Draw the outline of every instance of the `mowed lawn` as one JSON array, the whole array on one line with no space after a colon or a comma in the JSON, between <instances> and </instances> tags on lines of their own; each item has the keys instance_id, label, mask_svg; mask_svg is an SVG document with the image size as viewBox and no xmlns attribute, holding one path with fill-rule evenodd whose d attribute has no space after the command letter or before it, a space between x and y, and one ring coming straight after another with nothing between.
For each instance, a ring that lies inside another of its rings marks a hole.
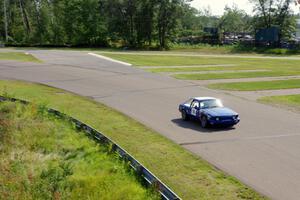
<instances>
[{"instance_id":1,"label":"mowed lawn","mask_svg":"<svg viewBox=\"0 0 300 200\"><path fill-rule=\"evenodd\" d=\"M281 106L294 111L300 112L300 94L296 95L291 95L277 96L273 96L263 97L259 99L259 102L265 103L277 106Z\"/></svg>"},{"instance_id":2,"label":"mowed lawn","mask_svg":"<svg viewBox=\"0 0 300 200\"><path fill-rule=\"evenodd\" d=\"M114 59L119 60L130 63L135 66L177 66L194 65L198 65L203 64L207 65L210 64L218 64L221 62L216 59L207 57L209 58L207 59L195 56L174 56L166 54L157 55L145 54L124 54L110 53L106 52L108 53L102 53L100 54ZM234 59L230 58L225 61L221 63L224 64L232 64L232 63Z\"/></svg>"},{"instance_id":3,"label":"mowed lawn","mask_svg":"<svg viewBox=\"0 0 300 200\"><path fill-rule=\"evenodd\" d=\"M158 195L150 189L143 187L136 176L129 170L129 166L122 162L113 154L108 153L107 147L98 145L81 132L77 132L69 122L60 120L49 115L44 108L34 105L21 105L20 103L0 102L0 199L28 200L41 199L46 200L57 199L71 199L75 200L86 199L94 200L101 199L111 199L128 200L137 199L142 200L146 199L150 200L159 199Z\"/></svg>"},{"instance_id":4,"label":"mowed lawn","mask_svg":"<svg viewBox=\"0 0 300 200\"><path fill-rule=\"evenodd\" d=\"M249 91L268 90L288 89L300 88L300 79L288 79L290 80L286 80L266 81L249 82L231 83L220 83L212 84L208 85L209 88L214 89L226 90L241 91Z\"/></svg>"},{"instance_id":5,"label":"mowed lawn","mask_svg":"<svg viewBox=\"0 0 300 200\"><path fill-rule=\"evenodd\" d=\"M100 53L103 55L115 59L130 63L137 67L148 66L147 71L158 73L161 72L176 72L174 76L175 78L189 80L202 80L225 79L251 78L260 77L268 77L287 76L300 75L300 60L273 58L266 58L228 57L193 56L178 56L162 54L163 55L149 55L105 53ZM225 73L212 73L215 71L221 71ZM256 71L244 71L242 70L258 70ZM181 74L177 72L185 72ZM191 67L184 67L186 66L193 66ZM202 72L197 74L196 72ZM210 65L212 66L205 66Z\"/></svg>"},{"instance_id":6,"label":"mowed lawn","mask_svg":"<svg viewBox=\"0 0 300 200\"><path fill-rule=\"evenodd\" d=\"M30 54L28 54L20 52L0 52L0 60L11 60L21 62L42 62Z\"/></svg>"},{"instance_id":7,"label":"mowed lawn","mask_svg":"<svg viewBox=\"0 0 300 200\"><path fill-rule=\"evenodd\" d=\"M184 199L209 199L213 200L218 199L267 199L256 192L233 177L226 174L210 165L210 164L157 133L134 120L110 108L89 99L82 97L57 89L40 85L15 81L0 81L0 93L31 101L37 104L57 109L91 125L111 138L118 143L141 162L170 187L180 196Z\"/></svg>"}]
</instances>

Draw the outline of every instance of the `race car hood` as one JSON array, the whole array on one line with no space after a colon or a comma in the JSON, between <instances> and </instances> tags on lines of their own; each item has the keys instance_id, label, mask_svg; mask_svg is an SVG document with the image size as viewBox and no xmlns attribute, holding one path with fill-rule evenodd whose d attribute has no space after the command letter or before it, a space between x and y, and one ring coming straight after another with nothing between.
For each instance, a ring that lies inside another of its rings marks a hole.
<instances>
[{"instance_id":1,"label":"race car hood","mask_svg":"<svg viewBox=\"0 0 300 200\"><path fill-rule=\"evenodd\" d=\"M221 107L217 108L211 108L202 110L205 111L203 112L213 117L231 116L238 115L237 113L230 109L225 107Z\"/></svg>"}]
</instances>

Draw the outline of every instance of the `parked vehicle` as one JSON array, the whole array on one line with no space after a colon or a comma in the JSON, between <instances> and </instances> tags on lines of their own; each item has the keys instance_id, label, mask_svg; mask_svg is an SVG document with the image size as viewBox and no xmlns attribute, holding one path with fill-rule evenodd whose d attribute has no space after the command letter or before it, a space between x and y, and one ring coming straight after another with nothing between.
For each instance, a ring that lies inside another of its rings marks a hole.
<instances>
[{"instance_id":1,"label":"parked vehicle","mask_svg":"<svg viewBox=\"0 0 300 200\"><path fill-rule=\"evenodd\" d=\"M219 125L224 126L229 126L227 127L233 126L239 123L240 119L239 114L232 110L228 108L224 107L220 99L218 99L211 97L194 97L183 103L179 105L179 110L181 113L182 119L186 121L191 119L195 120L199 120L201 125L203 128L207 128L209 126L215 126Z\"/></svg>"}]
</instances>

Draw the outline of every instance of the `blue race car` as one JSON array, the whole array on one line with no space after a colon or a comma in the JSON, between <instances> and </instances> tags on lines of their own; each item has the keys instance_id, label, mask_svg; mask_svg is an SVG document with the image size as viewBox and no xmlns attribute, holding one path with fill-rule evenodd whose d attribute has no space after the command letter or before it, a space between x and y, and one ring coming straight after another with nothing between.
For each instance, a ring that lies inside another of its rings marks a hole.
<instances>
[{"instance_id":1,"label":"blue race car","mask_svg":"<svg viewBox=\"0 0 300 200\"><path fill-rule=\"evenodd\" d=\"M238 113L237 113L230 109L223 106L221 100L215 98L209 97L194 97L196 98L192 98L185 102L179 105L179 110L181 113L182 119L186 121L190 119L199 120L200 120L201 124L202 127L205 128L209 126L214 126L218 125L222 126L226 126L230 127L235 125L239 123L240 119Z\"/></svg>"}]
</instances>

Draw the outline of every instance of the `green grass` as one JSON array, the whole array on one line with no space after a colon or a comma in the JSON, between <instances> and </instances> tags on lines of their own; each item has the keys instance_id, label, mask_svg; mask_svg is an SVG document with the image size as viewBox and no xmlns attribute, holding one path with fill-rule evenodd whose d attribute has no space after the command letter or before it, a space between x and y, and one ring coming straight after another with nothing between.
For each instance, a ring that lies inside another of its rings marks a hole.
<instances>
[{"instance_id":1,"label":"green grass","mask_svg":"<svg viewBox=\"0 0 300 200\"><path fill-rule=\"evenodd\" d=\"M29 54L22 53L16 52L0 52L0 60L10 60L22 62L42 62L40 61L36 58L33 56Z\"/></svg>"},{"instance_id":2,"label":"green grass","mask_svg":"<svg viewBox=\"0 0 300 200\"><path fill-rule=\"evenodd\" d=\"M202 66L204 67L199 66L187 67L171 67L153 68L148 68L145 70L150 72L157 73L174 72L178 73L179 72L202 72L219 71L244 70L253 70L253 68L251 67L245 67L241 68L240 66L213 66L213 65L208 67Z\"/></svg>"},{"instance_id":3,"label":"green grass","mask_svg":"<svg viewBox=\"0 0 300 200\"><path fill-rule=\"evenodd\" d=\"M98 145L81 132L76 132L69 122L59 120L51 116L49 116L43 107L39 107L34 105L25 106L18 103L7 103L0 103L0 199L44 199L42 200L52 199L125 199L129 200L136 199L159 199L156 193L145 190L126 164L119 160L116 155L107 153L107 147Z\"/></svg>"},{"instance_id":4,"label":"green grass","mask_svg":"<svg viewBox=\"0 0 300 200\"><path fill-rule=\"evenodd\" d=\"M292 95L280 96L273 96L263 97L258 100L260 102L277 106L282 107L295 111L300 112L300 94L296 95Z\"/></svg>"},{"instance_id":5,"label":"green grass","mask_svg":"<svg viewBox=\"0 0 300 200\"><path fill-rule=\"evenodd\" d=\"M206 80L225 79L236 79L247 78L266 77L274 77L287 76L300 75L300 71L268 71L264 72L246 72L226 73L217 73L197 74L177 74L172 76L176 78L178 79L189 80Z\"/></svg>"},{"instance_id":6,"label":"green grass","mask_svg":"<svg viewBox=\"0 0 300 200\"><path fill-rule=\"evenodd\" d=\"M217 45L201 44L190 45L184 44L172 44L170 47L170 51L177 52L193 52L209 54L228 54L232 53L233 46L221 46Z\"/></svg>"},{"instance_id":7,"label":"green grass","mask_svg":"<svg viewBox=\"0 0 300 200\"><path fill-rule=\"evenodd\" d=\"M289 60L269 59L263 60L265 59L242 58L216 58L204 57L200 60L198 57L199 64L193 64L192 67L179 67L181 66L174 67L150 68L146 70L154 73L163 72L200 72L219 71L223 71L246 70L259 70L282 71L300 71L300 67L299 60ZM209 62L207 65L212 65L207 67L200 65L206 65L205 62ZM184 59L191 59L189 58L181 58ZM223 65L230 65L228 66L221 66ZM218 66L212 66L214 65L220 65Z\"/></svg>"},{"instance_id":8,"label":"green grass","mask_svg":"<svg viewBox=\"0 0 300 200\"><path fill-rule=\"evenodd\" d=\"M241 91L249 91L266 90L270 90L287 89L300 88L300 79L292 79L288 80L266 81L250 82L230 83L220 83L212 84L208 85L209 88L214 89L226 90Z\"/></svg>"},{"instance_id":9,"label":"green grass","mask_svg":"<svg viewBox=\"0 0 300 200\"><path fill-rule=\"evenodd\" d=\"M128 117L110 108L83 97L80 97L64 91L44 86L21 82L11 81L0 81L0 93L8 93L12 96L28 100L40 104L55 108L93 126L107 135L118 143L134 156L184 199L213 199L266 199L259 194L233 177L225 174L212 166L205 161L187 151L180 146L165 138L159 134Z\"/></svg>"},{"instance_id":10,"label":"green grass","mask_svg":"<svg viewBox=\"0 0 300 200\"><path fill-rule=\"evenodd\" d=\"M197 74L193 73L177 74L173 76L178 79L199 80L224 79L245 78L266 77L289 76L300 75L300 60L278 59L251 58L231 57L220 57L198 56L187 56L153 55L142 55L107 53L102 53L103 55L111 57L111 58L128 62L138 67L141 66L165 66L160 68L146 69L148 71L157 73L160 72L199 72L222 71L229 71L225 73L211 73ZM199 67L187 68L189 67L171 67L174 66L196 66L198 65L235 65L233 66L221 66ZM266 70L268 71L246 72L238 72L242 70ZM230 72L235 70L240 70L236 72Z\"/></svg>"},{"instance_id":11,"label":"green grass","mask_svg":"<svg viewBox=\"0 0 300 200\"><path fill-rule=\"evenodd\" d=\"M218 65L231 64L239 66L240 68L247 67L269 68L284 67L300 67L299 60L286 59L278 57L270 58L272 57L267 58L261 57L254 58L240 57L222 56L218 57L206 55L201 56L197 56L197 54L192 54L178 55L174 54L160 53L161 52L150 54L152 53L136 52L119 53L117 52L101 52L100 54L114 59L119 60L133 64L135 66L178 66L201 65ZM159 53L161 55L155 55Z\"/></svg>"},{"instance_id":12,"label":"green grass","mask_svg":"<svg viewBox=\"0 0 300 200\"><path fill-rule=\"evenodd\" d=\"M170 46L170 50L172 51L187 52L193 52L209 54L236 54L267 55L285 55L283 56L292 55L299 55L300 53L300 49L293 49L273 48L255 47L251 47L243 45L225 45L219 46L219 45L197 44L193 45L183 44L174 44Z\"/></svg>"},{"instance_id":13,"label":"green grass","mask_svg":"<svg viewBox=\"0 0 300 200\"><path fill-rule=\"evenodd\" d=\"M160 55L139 55L138 53L134 54L126 54L110 53L106 52L108 53L101 53L101 55L107 56L114 59L119 60L133 64L135 66L175 66L196 65L202 65L223 64L234 64L235 62L235 58L227 58L223 60L223 62L215 58L211 57L207 57L187 56L177 56L164 54Z\"/></svg>"}]
</instances>

